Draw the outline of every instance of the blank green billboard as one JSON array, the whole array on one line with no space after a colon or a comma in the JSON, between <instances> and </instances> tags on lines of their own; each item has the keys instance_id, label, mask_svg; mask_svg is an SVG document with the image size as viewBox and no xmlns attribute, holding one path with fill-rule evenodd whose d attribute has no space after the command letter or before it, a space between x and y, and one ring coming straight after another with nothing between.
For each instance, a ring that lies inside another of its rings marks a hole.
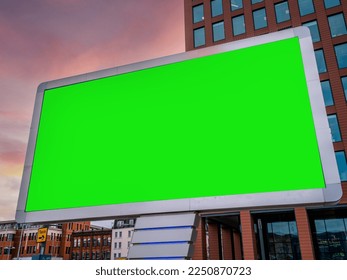
<instances>
[{"instance_id":1,"label":"blank green billboard","mask_svg":"<svg viewBox=\"0 0 347 280\"><path fill-rule=\"evenodd\" d=\"M305 72L299 37L292 37L262 44L123 73L49 88L44 90L24 212L28 212L123 204L201 198L315 189L324 189L326 185Z\"/></svg>"}]
</instances>

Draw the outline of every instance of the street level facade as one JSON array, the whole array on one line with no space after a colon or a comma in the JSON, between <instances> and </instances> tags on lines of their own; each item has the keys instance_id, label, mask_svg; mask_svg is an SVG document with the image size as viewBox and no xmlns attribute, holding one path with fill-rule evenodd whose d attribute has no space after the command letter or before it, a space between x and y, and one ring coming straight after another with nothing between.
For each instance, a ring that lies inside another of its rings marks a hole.
<instances>
[{"instance_id":1,"label":"street level facade","mask_svg":"<svg viewBox=\"0 0 347 280\"><path fill-rule=\"evenodd\" d=\"M52 259L60 259L69 260L71 255L72 239L72 235L74 232L87 231L90 229L90 222L73 222L61 224L40 225L24 224L18 224L14 221L2 221L0 224L0 260L4 260L21 259L25 260L32 259L32 257L41 253L48 256ZM38 242L38 232L40 228L47 228L46 239L45 244ZM45 249L40 249L42 245Z\"/></svg>"}]
</instances>

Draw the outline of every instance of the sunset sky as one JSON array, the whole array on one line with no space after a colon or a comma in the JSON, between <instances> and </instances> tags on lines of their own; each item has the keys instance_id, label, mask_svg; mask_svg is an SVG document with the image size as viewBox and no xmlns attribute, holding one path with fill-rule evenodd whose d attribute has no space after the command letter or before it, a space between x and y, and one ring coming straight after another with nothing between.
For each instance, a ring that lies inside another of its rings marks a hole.
<instances>
[{"instance_id":1,"label":"sunset sky","mask_svg":"<svg viewBox=\"0 0 347 280\"><path fill-rule=\"evenodd\" d=\"M183 0L160 1L154 0L35 0L28 1L15 0L0 0L0 221L14 219L34 103L37 86L42 82L159 57L165 56L176 53L184 52L184 31Z\"/></svg>"}]
</instances>

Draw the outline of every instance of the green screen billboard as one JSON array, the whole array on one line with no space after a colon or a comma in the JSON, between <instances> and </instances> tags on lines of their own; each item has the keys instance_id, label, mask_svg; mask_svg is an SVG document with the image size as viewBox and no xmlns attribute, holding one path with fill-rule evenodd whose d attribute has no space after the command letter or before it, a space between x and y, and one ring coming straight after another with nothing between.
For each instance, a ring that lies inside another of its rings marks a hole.
<instances>
[{"instance_id":1,"label":"green screen billboard","mask_svg":"<svg viewBox=\"0 0 347 280\"><path fill-rule=\"evenodd\" d=\"M150 67L134 66L136 71L115 71L115 75L98 74L45 85L40 103L39 118L35 132L35 142L25 196L25 213L117 205L147 205L152 202L177 202L183 200L263 194L271 195L285 191L324 190L327 186L312 100L310 93L300 36L288 36L279 39L206 55L191 57L169 63L148 63Z\"/></svg>"}]
</instances>

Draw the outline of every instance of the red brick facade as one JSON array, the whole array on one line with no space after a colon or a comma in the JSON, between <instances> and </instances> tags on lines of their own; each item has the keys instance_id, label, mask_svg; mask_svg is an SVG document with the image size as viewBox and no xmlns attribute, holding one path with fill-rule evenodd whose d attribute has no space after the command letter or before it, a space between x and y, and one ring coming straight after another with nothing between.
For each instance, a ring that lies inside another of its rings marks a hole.
<instances>
[{"instance_id":1,"label":"red brick facade","mask_svg":"<svg viewBox=\"0 0 347 280\"><path fill-rule=\"evenodd\" d=\"M347 34L332 37L327 16L343 14L345 23L347 20L347 1L340 1L340 5L326 9L323 0L314 0L314 12L303 16L300 15L298 0L266 0L252 5L251 0L243 0L243 8L231 11L231 0L223 0L223 14L213 17L211 15L211 0L185 0L185 42L187 51L194 50L194 30L203 27L205 28L205 44L197 48L202 48L233 41L278 31L283 29L300 26L311 21L317 21L319 32L320 40L314 43L315 51L323 48L327 71L320 74L320 81L330 81L334 104L326 107L327 115L337 114L341 141L333 143L335 151L344 151L347 155L347 104L341 78L347 76L347 68L339 69L337 62L334 46L347 42ZM223 240L222 245L225 258L229 258L230 242L234 242L234 258L254 259L261 258L259 251L260 246L257 240L258 236L254 229L256 225L252 218L253 209L239 211L241 223L242 234L234 233L232 241ZM296 209L288 209L294 214L297 228L302 259L315 259L312 232L308 211L304 206ZM209 259L215 259L220 256L217 230L218 224L209 224ZM275 4L288 2L290 14L290 19L281 23L276 22ZM267 27L255 30L253 18L253 11L263 8L266 10ZM232 18L244 14L245 33L234 37L232 29ZM224 21L224 29L225 39L215 42L213 40L212 24ZM202 20L193 24L193 7L203 3L204 12ZM343 196L338 205L342 206L347 204L347 181L342 182ZM243 242L234 241L241 237ZM224 236L228 236L223 229ZM320 208L323 213L325 208Z\"/></svg>"}]
</instances>

